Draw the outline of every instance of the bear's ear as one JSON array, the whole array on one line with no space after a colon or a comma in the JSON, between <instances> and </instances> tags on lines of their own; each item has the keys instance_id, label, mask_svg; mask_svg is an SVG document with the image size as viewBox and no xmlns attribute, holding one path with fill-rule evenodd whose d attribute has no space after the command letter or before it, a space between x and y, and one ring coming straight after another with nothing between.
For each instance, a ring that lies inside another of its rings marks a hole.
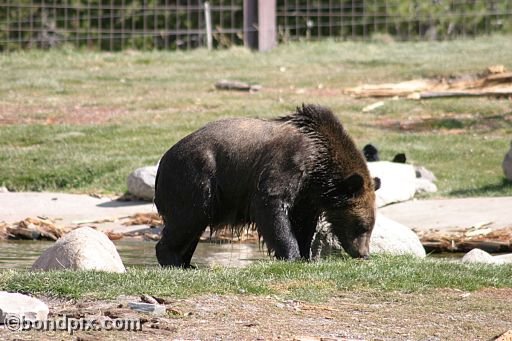
<instances>
[{"instance_id":1,"label":"bear's ear","mask_svg":"<svg viewBox=\"0 0 512 341\"><path fill-rule=\"evenodd\" d=\"M363 188L364 184L364 180L362 176L358 173L354 173L348 177L343 180L342 184L343 190L342 189L344 195L350 196L354 196L361 192Z\"/></svg>"},{"instance_id":2,"label":"bear's ear","mask_svg":"<svg viewBox=\"0 0 512 341\"><path fill-rule=\"evenodd\" d=\"M374 189L376 192L379 188L380 190L381 185L381 181L380 178L376 177L372 180L374 180Z\"/></svg>"}]
</instances>

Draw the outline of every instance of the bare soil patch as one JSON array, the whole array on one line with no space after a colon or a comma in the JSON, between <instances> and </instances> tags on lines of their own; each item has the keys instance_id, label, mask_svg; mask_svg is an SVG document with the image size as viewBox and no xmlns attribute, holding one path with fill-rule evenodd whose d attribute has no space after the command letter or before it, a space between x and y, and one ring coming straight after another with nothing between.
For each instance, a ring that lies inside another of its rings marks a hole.
<instances>
[{"instance_id":1,"label":"bare soil patch","mask_svg":"<svg viewBox=\"0 0 512 341\"><path fill-rule=\"evenodd\" d=\"M472 293L455 290L437 290L426 293L386 293L369 291L342 292L325 302L315 303L281 299L276 297L207 295L185 299L166 300L167 317L156 317L134 312L127 307L128 301L139 301L137 297L127 297L112 301L66 301L47 299L53 319L66 313L67 317L103 318L140 318L143 322L141 331L134 332L118 331L103 331L75 332L74 336L80 340L129 339L160 340L178 339L223 340L304 340L308 337L314 340L348 339L365 340L490 340L512 328L510 309L512 302L512 289L487 289ZM69 338L67 332L38 332L34 331L14 333L0 329L0 338L52 340Z\"/></svg>"},{"instance_id":2,"label":"bare soil patch","mask_svg":"<svg viewBox=\"0 0 512 341\"><path fill-rule=\"evenodd\" d=\"M73 125L104 124L116 121L128 113L126 110L114 107L88 106L75 105L71 106L45 107L20 104L5 104L0 107L0 125L29 124L68 124Z\"/></svg>"},{"instance_id":3,"label":"bare soil patch","mask_svg":"<svg viewBox=\"0 0 512 341\"><path fill-rule=\"evenodd\" d=\"M512 124L512 112L508 112L500 115L487 116L467 114L445 114L440 117L436 117L429 115L425 115L413 118L399 119L382 118L376 121L373 125L378 128L396 131L421 132L427 132L436 131L445 134L464 134L469 131L485 133L493 131L497 129L510 127Z\"/></svg>"}]
</instances>

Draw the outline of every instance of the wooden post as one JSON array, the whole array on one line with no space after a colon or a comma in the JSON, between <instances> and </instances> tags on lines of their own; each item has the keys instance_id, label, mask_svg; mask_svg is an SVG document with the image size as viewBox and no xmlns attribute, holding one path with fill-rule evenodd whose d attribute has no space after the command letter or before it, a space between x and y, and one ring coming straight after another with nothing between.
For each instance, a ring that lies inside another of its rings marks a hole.
<instances>
[{"instance_id":1,"label":"wooden post","mask_svg":"<svg viewBox=\"0 0 512 341\"><path fill-rule=\"evenodd\" d=\"M276 37L276 0L244 0L244 45L249 48L261 51L267 51L275 47L277 42Z\"/></svg>"}]
</instances>

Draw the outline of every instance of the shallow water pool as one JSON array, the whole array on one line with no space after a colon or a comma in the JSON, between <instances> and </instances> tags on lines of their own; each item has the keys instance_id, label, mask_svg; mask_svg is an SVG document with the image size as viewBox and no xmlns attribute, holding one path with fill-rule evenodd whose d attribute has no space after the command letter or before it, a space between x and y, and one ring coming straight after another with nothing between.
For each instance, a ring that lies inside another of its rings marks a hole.
<instances>
[{"instance_id":1,"label":"shallow water pool","mask_svg":"<svg viewBox=\"0 0 512 341\"><path fill-rule=\"evenodd\" d=\"M266 250L255 243L220 243L200 242L192 259L192 263L200 267L207 267L217 265L236 267L244 266L261 259L268 259ZM0 269L29 269L33 263L41 253L53 244L53 242L45 241L13 240L0 241ZM120 240L114 242L125 266L158 266L155 254L155 246L156 242L128 240Z\"/></svg>"}]
</instances>

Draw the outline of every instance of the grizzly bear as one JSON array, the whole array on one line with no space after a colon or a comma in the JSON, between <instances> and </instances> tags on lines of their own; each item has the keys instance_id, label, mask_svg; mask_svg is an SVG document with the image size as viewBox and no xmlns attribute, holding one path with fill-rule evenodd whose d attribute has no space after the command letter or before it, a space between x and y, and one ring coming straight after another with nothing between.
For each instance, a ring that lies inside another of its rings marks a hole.
<instances>
[{"instance_id":1,"label":"grizzly bear","mask_svg":"<svg viewBox=\"0 0 512 341\"><path fill-rule=\"evenodd\" d=\"M303 105L290 115L270 120L242 118L221 120L210 123L179 141L165 153L159 164L155 185L155 205L165 224L161 239L156 246L156 255L161 266L188 267L201 235L208 225L212 229L230 227L254 226L271 252L280 260L310 259L312 239L321 215L330 224L332 231L350 256L364 258L368 257L370 236L375 222L375 191L380 185L380 179L371 179L364 157L339 121L329 109L314 105Z\"/></svg>"}]
</instances>

